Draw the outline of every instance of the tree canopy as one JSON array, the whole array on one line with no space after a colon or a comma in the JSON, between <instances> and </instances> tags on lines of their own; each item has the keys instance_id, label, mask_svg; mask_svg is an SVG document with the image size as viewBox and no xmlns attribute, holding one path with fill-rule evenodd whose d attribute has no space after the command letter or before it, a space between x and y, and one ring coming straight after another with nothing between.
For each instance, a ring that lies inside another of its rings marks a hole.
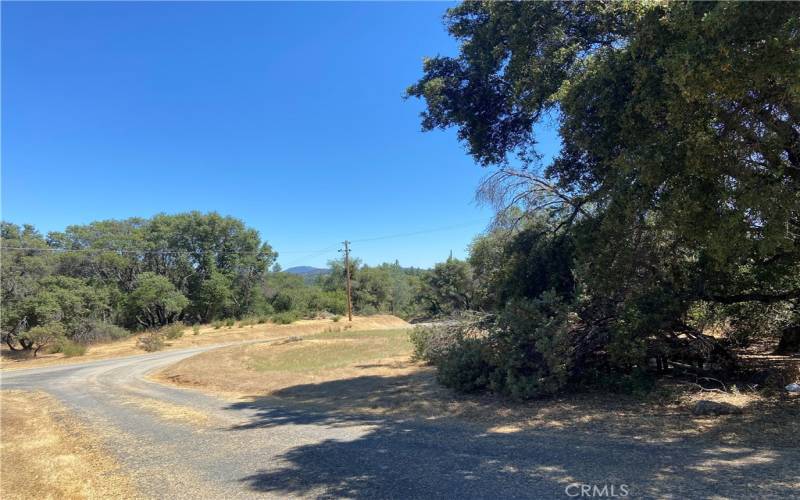
<instances>
[{"instance_id":1,"label":"tree canopy","mask_svg":"<svg viewBox=\"0 0 800 500\"><path fill-rule=\"evenodd\" d=\"M642 364L632 360L659 339L703 339L697 311L706 307L732 325L745 325L747 317L767 318L773 333L797 323L800 294L800 19L798 3L624 2L466 2L446 12L446 28L461 44L458 56L426 59L423 77L408 89L408 95L424 99L423 130L454 127L476 162L492 169L480 191L483 199L495 204L501 215L518 210L517 227L523 228L505 249L498 272L480 271L485 276L504 277L496 284L506 296L540 301L550 289L576 313L571 336L573 372L584 369L597 354L620 354L614 366ZM563 148L557 156L545 164L537 148L536 129L556 121ZM483 255L476 263L491 256L483 244L472 247ZM506 322L507 329L522 331L517 320ZM504 309L504 302L495 300L494 307Z\"/></svg>"}]
</instances>

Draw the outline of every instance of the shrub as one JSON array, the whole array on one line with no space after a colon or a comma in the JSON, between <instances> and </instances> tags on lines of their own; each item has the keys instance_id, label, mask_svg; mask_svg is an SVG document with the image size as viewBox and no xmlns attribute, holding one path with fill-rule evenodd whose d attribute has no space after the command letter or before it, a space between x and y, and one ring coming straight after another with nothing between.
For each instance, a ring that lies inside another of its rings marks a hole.
<instances>
[{"instance_id":1,"label":"shrub","mask_svg":"<svg viewBox=\"0 0 800 500\"><path fill-rule=\"evenodd\" d=\"M339 322L341 320L341 316L339 315L335 315L331 318L333 322Z\"/></svg>"},{"instance_id":2,"label":"shrub","mask_svg":"<svg viewBox=\"0 0 800 500\"><path fill-rule=\"evenodd\" d=\"M257 322L259 324L263 324L269 322L269 317L267 316L259 316Z\"/></svg>"},{"instance_id":3,"label":"shrub","mask_svg":"<svg viewBox=\"0 0 800 500\"><path fill-rule=\"evenodd\" d=\"M409 333L415 357L437 365L439 382L449 387L466 392L489 390L521 400L550 395L564 388L568 382L571 344L570 337L572 318L569 305L553 292L546 292L536 299L516 299L509 301L498 317L468 318L451 327L420 327Z\"/></svg>"},{"instance_id":4,"label":"shrub","mask_svg":"<svg viewBox=\"0 0 800 500\"><path fill-rule=\"evenodd\" d=\"M273 315L272 319L274 323L279 324L290 324L297 320L298 316L297 312L293 311L286 311Z\"/></svg>"},{"instance_id":5,"label":"shrub","mask_svg":"<svg viewBox=\"0 0 800 500\"><path fill-rule=\"evenodd\" d=\"M193 335L198 335L200 332L200 328L201 328L199 324L194 324L192 327Z\"/></svg>"},{"instance_id":6,"label":"shrub","mask_svg":"<svg viewBox=\"0 0 800 500\"><path fill-rule=\"evenodd\" d=\"M235 321L236 322L234 318L226 318L224 321L224 325L229 328L231 328L235 325Z\"/></svg>"},{"instance_id":7,"label":"shrub","mask_svg":"<svg viewBox=\"0 0 800 500\"><path fill-rule=\"evenodd\" d=\"M185 326L182 322L177 322L170 324L163 327L159 330L165 339L170 340L174 340L182 337Z\"/></svg>"},{"instance_id":8,"label":"shrub","mask_svg":"<svg viewBox=\"0 0 800 500\"><path fill-rule=\"evenodd\" d=\"M59 349L61 353L63 353L65 357L81 356L85 354L88 348L84 345L66 339L60 342Z\"/></svg>"},{"instance_id":9,"label":"shrub","mask_svg":"<svg viewBox=\"0 0 800 500\"><path fill-rule=\"evenodd\" d=\"M488 360L488 350L482 339L464 339L456 346L450 349L438 361L437 379L445 386L467 393L480 391L489 388L492 377L496 368Z\"/></svg>"},{"instance_id":10,"label":"shrub","mask_svg":"<svg viewBox=\"0 0 800 500\"><path fill-rule=\"evenodd\" d=\"M517 399L527 399L552 394L564 388L568 380L571 356L570 327L571 318L569 305L553 292L545 292L539 298L531 300L526 299L510 301L489 332L497 368L492 375L491 390L503 393Z\"/></svg>"},{"instance_id":11,"label":"shrub","mask_svg":"<svg viewBox=\"0 0 800 500\"><path fill-rule=\"evenodd\" d=\"M223 325L224 327L224 321L220 320L216 320L212 322L212 325L215 330L220 329Z\"/></svg>"},{"instance_id":12,"label":"shrub","mask_svg":"<svg viewBox=\"0 0 800 500\"><path fill-rule=\"evenodd\" d=\"M50 347L56 345L65 340L65 330L63 324L55 322L33 327L22 335L31 345L33 352L33 357L36 357L40 349Z\"/></svg>"},{"instance_id":13,"label":"shrub","mask_svg":"<svg viewBox=\"0 0 800 500\"><path fill-rule=\"evenodd\" d=\"M416 327L409 332L409 339L413 347L413 358L436 365L452 349L457 346L460 340L465 336L461 326L452 326L448 327L440 326L426 326L424 327Z\"/></svg>"},{"instance_id":14,"label":"shrub","mask_svg":"<svg viewBox=\"0 0 800 500\"><path fill-rule=\"evenodd\" d=\"M241 327L251 326L251 327L257 323L257 318L251 316L243 318L240 322L239 325Z\"/></svg>"},{"instance_id":15,"label":"shrub","mask_svg":"<svg viewBox=\"0 0 800 500\"><path fill-rule=\"evenodd\" d=\"M271 305L277 313L287 312L293 309L293 304L294 302L292 296L286 293L282 292L278 292L272 299Z\"/></svg>"},{"instance_id":16,"label":"shrub","mask_svg":"<svg viewBox=\"0 0 800 500\"><path fill-rule=\"evenodd\" d=\"M113 324L100 321L86 321L69 337L75 342L86 345L96 343L112 341L126 338L131 334L128 330Z\"/></svg>"},{"instance_id":17,"label":"shrub","mask_svg":"<svg viewBox=\"0 0 800 500\"><path fill-rule=\"evenodd\" d=\"M137 344L138 347L148 352L154 352L163 349L165 344L164 335L159 331L151 331L144 334L138 339Z\"/></svg>"},{"instance_id":18,"label":"shrub","mask_svg":"<svg viewBox=\"0 0 800 500\"><path fill-rule=\"evenodd\" d=\"M267 318L276 311L270 302L266 302L262 304L257 308L253 310L259 317L263 317Z\"/></svg>"}]
</instances>

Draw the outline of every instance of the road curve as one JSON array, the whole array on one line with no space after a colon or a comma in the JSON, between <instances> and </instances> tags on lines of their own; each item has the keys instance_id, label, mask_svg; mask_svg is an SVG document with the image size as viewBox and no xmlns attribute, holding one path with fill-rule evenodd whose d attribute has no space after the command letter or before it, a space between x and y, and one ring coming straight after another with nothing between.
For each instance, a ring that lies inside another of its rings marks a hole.
<instances>
[{"instance_id":1,"label":"road curve","mask_svg":"<svg viewBox=\"0 0 800 500\"><path fill-rule=\"evenodd\" d=\"M4 389L44 390L57 398L95 429L133 478L144 498L335 498L580 498L583 484L585 492L629 497L716 498L797 497L799 450L790 449L756 449L721 447L694 443L660 444L550 432L515 434L493 434L467 423L336 415L276 399L234 403L192 391L156 384L145 379L146 373L219 345L54 367L4 372L0 377Z\"/></svg>"}]
</instances>

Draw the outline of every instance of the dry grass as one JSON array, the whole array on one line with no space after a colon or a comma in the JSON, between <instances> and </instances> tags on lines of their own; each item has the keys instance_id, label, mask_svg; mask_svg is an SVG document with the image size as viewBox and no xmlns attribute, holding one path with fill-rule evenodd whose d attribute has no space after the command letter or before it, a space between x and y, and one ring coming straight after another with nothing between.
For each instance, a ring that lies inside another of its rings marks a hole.
<instances>
[{"instance_id":1,"label":"dry grass","mask_svg":"<svg viewBox=\"0 0 800 500\"><path fill-rule=\"evenodd\" d=\"M2 438L0 458L0 494L4 499L99 498L137 498L136 493L130 480L120 472L119 466L103 449L92 433L70 415L67 411L48 395L42 392L0 391L0 403Z\"/></svg>"},{"instance_id":2,"label":"dry grass","mask_svg":"<svg viewBox=\"0 0 800 500\"><path fill-rule=\"evenodd\" d=\"M639 441L668 443L688 439L702 439L719 445L800 447L800 399L783 396L767 397L757 392L697 392L695 388L667 384L647 398L609 394L584 393L525 403L514 403L497 397L460 395L442 387L435 381L435 369L409 361L410 347L405 339L405 332L346 332L311 336L302 341L278 345L265 344L233 347L206 353L181 361L154 376L157 380L195 388L233 398L242 398L257 404L259 399L277 397L339 413L365 413L415 417L433 420L456 418L482 426L487 432L502 433L548 431L590 435L596 433ZM691 407L699 398L732 403L744 409L744 415L697 417L691 414Z\"/></svg>"},{"instance_id":3,"label":"dry grass","mask_svg":"<svg viewBox=\"0 0 800 500\"><path fill-rule=\"evenodd\" d=\"M216 329L209 325L202 326L196 336L190 327L186 328L181 338L168 341L164 350L170 350L248 340L276 338L293 335L309 335L333 329L346 329L369 330L393 328L407 328L411 326L401 319L390 315L377 315L365 317L354 317L352 324L345 321L335 322L329 319L300 320L288 325L265 324ZM136 346L139 334L123 340L91 346L86 355L68 358L59 353L51 354L40 354L36 359L14 356L6 349L0 350L0 369L5 370L20 369L62 364L68 364L135 355L146 353Z\"/></svg>"},{"instance_id":4,"label":"dry grass","mask_svg":"<svg viewBox=\"0 0 800 500\"><path fill-rule=\"evenodd\" d=\"M206 414L189 407L166 402L150 398L127 396L122 404L128 406L134 406L150 412L165 420L181 423L185 423L203 427L210 426L214 424L211 418Z\"/></svg>"},{"instance_id":5,"label":"dry grass","mask_svg":"<svg viewBox=\"0 0 800 500\"><path fill-rule=\"evenodd\" d=\"M152 376L155 380L200 388L228 396L237 397L267 394L301 384L312 384L352 378L368 374L374 376L398 374L399 365L407 358L410 348L406 329L367 331L349 331L334 327L327 332L305 336L296 341L271 344L256 344L230 347L188 358Z\"/></svg>"}]
</instances>

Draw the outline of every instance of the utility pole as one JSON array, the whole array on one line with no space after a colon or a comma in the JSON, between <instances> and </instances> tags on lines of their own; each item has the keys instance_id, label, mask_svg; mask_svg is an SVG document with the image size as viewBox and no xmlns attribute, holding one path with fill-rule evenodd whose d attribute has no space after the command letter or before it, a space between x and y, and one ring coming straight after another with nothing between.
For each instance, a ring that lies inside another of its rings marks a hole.
<instances>
[{"instance_id":1,"label":"utility pole","mask_svg":"<svg viewBox=\"0 0 800 500\"><path fill-rule=\"evenodd\" d=\"M344 249L345 261L344 259L346 274L347 297L348 313L348 321L352 323L352 304L351 283L351 279L349 263L349 241L345 240L343 243L344 245Z\"/></svg>"}]
</instances>

